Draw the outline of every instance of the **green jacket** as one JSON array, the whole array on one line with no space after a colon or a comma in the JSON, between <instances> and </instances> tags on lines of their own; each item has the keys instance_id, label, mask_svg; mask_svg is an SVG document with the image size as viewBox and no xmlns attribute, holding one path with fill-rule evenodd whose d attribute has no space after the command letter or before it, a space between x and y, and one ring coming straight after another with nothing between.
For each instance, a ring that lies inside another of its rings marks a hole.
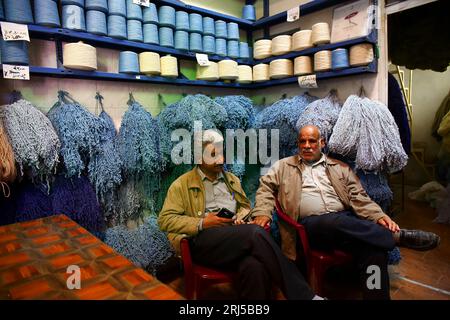
<instances>
[{"instance_id":1,"label":"green jacket","mask_svg":"<svg viewBox=\"0 0 450 320\"><path fill-rule=\"evenodd\" d=\"M197 171L197 168L194 169L184 174L172 183L169 189L162 209L158 218L158 223L162 231L168 232L168 237L176 251L179 252L181 238L197 235L198 231L197 226L205 210L205 188L200 176ZM230 191L234 192L237 203L237 217L247 216L250 211L250 202L246 196L239 180L236 176L228 172L224 172L225 181Z\"/></svg>"}]
</instances>

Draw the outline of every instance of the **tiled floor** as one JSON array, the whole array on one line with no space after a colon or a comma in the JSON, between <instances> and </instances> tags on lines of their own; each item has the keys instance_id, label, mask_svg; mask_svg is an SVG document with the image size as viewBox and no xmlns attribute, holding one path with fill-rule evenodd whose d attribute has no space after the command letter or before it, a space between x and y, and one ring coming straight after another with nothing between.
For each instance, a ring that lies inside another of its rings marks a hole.
<instances>
[{"instance_id":1,"label":"tiled floor","mask_svg":"<svg viewBox=\"0 0 450 320\"><path fill-rule=\"evenodd\" d=\"M405 210L393 219L403 228L410 229L421 229L437 233L441 238L441 243L439 247L431 251L423 252L414 251L406 248L401 248L402 259L399 265L390 268L391 278L391 299L396 300L416 300L429 299L450 300L450 226L438 224L432 222L436 215L435 210L430 208L427 204L406 199ZM327 296L331 299L361 299L355 278L341 270L328 275ZM204 294L206 299L237 299L236 291L229 285L219 285L213 287ZM184 281L181 273L165 283L180 293L184 295ZM277 297L282 299L280 292Z\"/></svg>"}]
</instances>

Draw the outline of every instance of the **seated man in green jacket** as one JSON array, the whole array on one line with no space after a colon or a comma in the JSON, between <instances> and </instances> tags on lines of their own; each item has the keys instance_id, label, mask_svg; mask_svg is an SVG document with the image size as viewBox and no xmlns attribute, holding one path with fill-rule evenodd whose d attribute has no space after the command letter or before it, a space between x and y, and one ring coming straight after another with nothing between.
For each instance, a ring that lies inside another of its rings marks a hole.
<instances>
[{"instance_id":1,"label":"seated man in green jacket","mask_svg":"<svg viewBox=\"0 0 450 320\"><path fill-rule=\"evenodd\" d=\"M243 223L240 217L246 216L250 211L250 203L245 194L237 177L231 173L223 171L223 155L215 154L217 143L222 144L223 138L218 134L210 134L212 130L207 130L209 138L204 133L203 142L203 155L201 163L192 170L179 177L170 187L158 220L161 229L169 233L168 235L175 248L179 248L179 241L184 237L190 237L190 246L194 262L213 267L235 271L239 273L239 293L241 298L250 300L271 298L272 283L276 284L283 292L287 299L322 299L314 294L293 262L285 257L278 246L264 229L257 225ZM217 217L218 210L225 208L236 214L238 220Z\"/></svg>"}]
</instances>

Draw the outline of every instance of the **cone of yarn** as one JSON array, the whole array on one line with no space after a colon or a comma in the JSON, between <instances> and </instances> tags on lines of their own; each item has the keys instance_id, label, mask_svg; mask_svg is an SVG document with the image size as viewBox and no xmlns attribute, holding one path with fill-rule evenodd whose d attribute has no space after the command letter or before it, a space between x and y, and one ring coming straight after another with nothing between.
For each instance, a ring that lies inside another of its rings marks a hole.
<instances>
[{"instance_id":1,"label":"cone of yarn","mask_svg":"<svg viewBox=\"0 0 450 320\"><path fill-rule=\"evenodd\" d=\"M107 0L85 0L85 9L87 10L91 10L100 11L106 14L108 14L108 4Z\"/></svg>"},{"instance_id":2,"label":"cone of yarn","mask_svg":"<svg viewBox=\"0 0 450 320\"><path fill-rule=\"evenodd\" d=\"M159 25L162 26L166 27L175 28L176 26L176 12L174 8L169 6L161 6L158 11Z\"/></svg>"},{"instance_id":3,"label":"cone of yarn","mask_svg":"<svg viewBox=\"0 0 450 320\"><path fill-rule=\"evenodd\" d=\"M239 76L238 71L238 65L236 61L230 60L223 60L218 63L219 67L219 75L220 79L229 80L234 80L238 79Z\"/></svg>"},{"instance_id":4,"label":"cone of yarn","mask_svg":"<svg viewBox=\"0 0 450 320\"><path fill-rule=\"evenodd\" d=\"M144 43L153 44L159 44L159 32L158 27L156 24L152 24L148 23L143 25L143 29Z\"/></svg>"},{"instance_id":5,"label":"cone of yarn","mask_svg":"<svg viewBox=\"0 0 450 320\"><path fill-rule=\"evenodd\" d=\"M228 33L227 26L226 22L221 20L217 20L216 22L215 20L215 34L216 38L227 39L228 37Z\"/></svg>"},{"instance_id":6,"label":"cone of yarn","mask_svg":"<svg viewBox=\"0 0 450 320\"><path fill-rule=\"evenodd\" d=\"M53 27L60 27L60 22L57 2L50 0L34 0L34 19L36 24L41 25Z\"/></svg>"},{"instance_id":7,"label":"cone of yarn","mask_svg":"<svg viewBox=\"0 0 450 320\"><path fill-rule=\"evenodd\" d=\"M373 61L374 57L373 47L372 44L368 43L364 43L362 44L358 44L351 47L350 48L350 65L353 66L360 66L367 65Z\"/></svg>"},{"instance_id":8,"label":"cone of yarn","mask_svg":"<svg viewBox=\"0 0 450 320\"><path fill-rule=\"evenodd\" d=\"M187 31L177 30L175 33L175 48L179 50L183 50L188 51L189 49L189 34Z\"/></svg>"},{"instance_id":9,"label":"cone of yarn","mask_svg":"<svg viewBox=\"0 0 450 320\"><path fill-rule=\"evenodd\" d=\"M253 55L255 59L263 59L271 56L272 54L272 40L263 39L259 40L254 43L254 53Z\"/></svg>"},{"instance_id":10,"label":"cone of yarn","mask_svg":"<svg viewBox=\"0 0 450 320\"><path fill-rule=\"evenodd\" d=\"M80 70L87 70L91 71L97 69L97 61L96 48L90 45L84 43L80 41L76 43L68 43L64 45L63 50L63 59L65 68Z\"/></svg>"},{"instance_id":11,"label":"cone of yarn","mask_svg":"<svg viewBox=\"0 0 450 320\"><path fill-rule=\"evenodd\" d=\"M127 36L128 40L133 41L139 42L143 42L143 35L142 22L138 20L131 19L127 19Z\"/></svg>"},{"instance_id":12,"label":"cone of yarn","mask_svg":"<svg viewBox=\"0 0 450 320\"><path fill-rule=\"evenodd\" d=\"M143 10L143 23L146 24L154 24L158 25L159 23L158 13L156 7L154 3L150 3L149 7L144 7Z\"/></svg>"},{"instance_id":13,"label":"cone of yarn","mask_svg":"<svg viewBox=\"0 0 450 320\"><path fill-rule=\"evenodd\" d=\"M330 29L328 23L321 22L323 23L317 23L312 26L312 32L311 36L312 42L315 45L330 43Z\"/></svg>"},{"instance_id":14,"label":"cone of yarn","mask_svg":"<svg viewBox=\"0 0 450 320\"><path fill-rule=\"evenodd\" d=\"M297 76L305 75L313 73L312 61L311 57L307 56L301 56L294 59L294 75Z\"/></svg>"},{"instance_id":15,"label":"cone of yarn","mask_svg":"<svg viewBox=\"0 0 450 320\"><path fill-rule=\"evenodd\" d=\"M176 30L189 32L190 28L189 18L189 14L187 12L183 11L176 11Z\"/></svg>"},{"instance_id":16,"label":"cone of yarn","mask_svg":"<svg viewBox=\"0 0 450 320\"><path fill-rule=\"evenodd\" d=\"M169 55L165 55L167 56L162 57L160 61L161 63L161 76L167 77L174 78L178 77L178 65L177 58Z\"/></svg>"},{"instance_id":17,"label":"cone of yarn","mask_svg":"<svg viewBox=\"0 0 450 320\"><path fill-rule=\"evenodd\" d=\"M220 38L216 38L216 54L220 56L226 56L227 54L227 40L225 39Z\"/></svg>"},{"instance_id":18,"label":"cone of yarn","mask_svg":"<svg viewBox=\"0 0 450 320\"><path fill-rule=\"evenodd\" d=\"M190 51L195 52L203 52L203 42L202 35L199 33L190 33L189 43L190 47Z\"/></svg>"},{"instance_id":19,"label":"cone of yarn","mask_svg":"<svg viewBox=\"0 0 450 320\"><path fill-rule=\"evenodd\" d=\"M104 12L100 11L92 10L90 10L86 12L86 22L87 32L99 35L107 35L107 24L106 15Z\"/></svg>"},{"instance_id":20,"label":"cone of yarn","mask_svg":"<svg viewBox=\"0 0 450 320\"><path fill-rule=\"evenodd\" d=\"M239 76L237 81L240 83L252 83L253 79L253 73L252 68L251 66L243 65L239 65L238 68L238 76Z\"/></svg>"},{"instance_id":21,"label":"cone of yarn","mask_svg":"<svg viewBox=\"0 0 450 320\"><path fill-rule=\"evenodd\" d=\"M216 49L215 48L215 38L212 36L206 35L204 36L203 37L203 52L210 54L215 54Z\"/></svg>"},{"instance_id":22,"label":"cone of yarn","mask_svg":"<svg viewBox=\"0 0 450 320\"><path fill-rule=\"evenodd\" d=\"M108 27L108 36L113 38L122 39L126 39L127 37L127 22L125 17L124 16L116 15L109 15L107 19Z\"/></svg>"},{"instance_id":23,"label":"cone of yarn","mask_svg":"<svg viewBox=\"0 0 450 320\"><path fill-rule=\"evenodd\" d=\"M292 41L292 37L289 35L281 35L272 39L272 47L271 52L272 50L272 55L282 55L287 53L291 51Z\"/></svg>"},{"instance_id":24,"label":"cone of yarn","mask_svg":"<svg viewBox=\"0 0 450 320\"><path fill-rule=\"evenodd\" d=\"M140 72L147 75L160 75L161 73L161 67L160 56L158 53L152 52L143 52L139 54L139 60Z\"/></svg>"},{"instance_id":25,"label":"cone of yarn","mask_svg":"<svg viewBox=\"0 0 450 320\"><path fill-rule=\"evenodd\" d=\"M250 57L250 49L247 42L240 42L239 45L239 58L244 59L249 59Z\"/></svg>"},{"instance_id":26,"label":"cone of yarn","mask_svg":"<svg viewBox=\"0 0 450 320\"><path fill-rule=\"evenodd\" d=\"M267 81L270 79L269 74L270 74L269 69L270 69L268 64L258 64L254 66L253 67L253 81L256 82L260 82Z\"/></svg>"},{"instance_id":27,"label":"cone of yarn","mask_svg":"<svg viewBox=\"0 0 450 320\"><path fill-rule=\"evenodd\" d=\"M120 52L119 59L119 73L139 74L139 59L137 53L129 51L122 51L124 52Z\"/></svg>"},{"instance_id":28,"label":"cone of yarn","mask_svg":"<svg viewBox=\"0 0 450 320\"><path fill-rule=\"evenodd\" d=\"M256 13L255 6L253 5L246 5L243 7L242 18L251 21L256 21Z\"/></svg>"},{"instance_id":29,"label":"cone of yarn","mask_svg":"<svg viewBox=\"0 0 450 320\"><path fill-rule=\"evenodd\" d=\"M173 48L174 46L174 31L172 28L168 27L160 27L159 30L159 41L161 46L163 46Z\"/></svg>"},{"instance_id":30,"label":"cone of yarn","mask_svg":"<svg viewBox=\"0 0 450 320\"><path fill-rule=\"evenodd\" d=\"M321 50L323 51L316 52L314 55L314 71L327 71L331 69L332 65L332 56L331 51L327 50Z\"/></svg>"},{"instance_id":31,"label":"cone of yarn","mask_svg":"<svg viewBox=\"0 0 450 320\"><path fill-rule=\"evenodd\" d=\"M203 18L200 14L194 13L190 13L189 16L190 32L193 32L203 34Z\"/></svg>"},{"instance_id":32,"label":"cone of yarn","mask_svg":"<svg viewBox=\"0 0 450 320\"><path fill-rule=\"evenodd\" d=\"M127 12L126 9L127 7L126 0L108 0L108 14L111 15L119 15L125 17Z\"/></svg>"},{"instance_id":33,"label":"cone of yarn","mask_svg":"<svg viewBox=\"0 0 450 320\"><path fill-rule=\"evenodd\" d=\"M235 40L229 40L227 43L227 56L233 58L239 58L240 53L239 46L239 41Z\"/></svg>"},{"instance_id":34,"label":"cone of yarn","mask_svg":"<svg viewBox=\"0 0 450 320\"><path fill-rule=\"evenodd\" d=\"M197 78L198 80L217 81L219 78L219 67L218 63L212 62L211 61L209 66L201 66L197 64Z\"/></svg>"},{"instance_id":35,"label":"cone of yarn","mask_svg":"<svg viewBox=\"0 0 450 320\"><path fill-rule=\"evenodd\" d=\"M206 35L215 36L215 20L209 17L203 17L203 34Z\"/></svg>"},{"instance_id":36,"label":"cone of yarn","mask_svg":"<svg viewBox=\"0 0 450 320\"><path fill-rule=\"evenodd\" d=\"M312 30L301 30L293 34L292 39L292 50L294 51L298 51L313 47L312 39L311 38L312 34Z\"/></svg>"},{"instance_id":37,"label":"cone of yarn","mask_svg":"<svg viewBox=\"0 0 450 320\"><path fill-rule=\"evenodd\" d=\"M347 49L343 48L339 48L332 51L332 68L333 70L337 70L347 68L349 67L349 62L348 53Z\"/></svg>"},{"instance_id":38,"label":"cone of yarn","mask_svg":"<svg viewBox=\"0 0 450 320\"><path fill-rule=\"evenodd\" d=\"M127 19L130 19L142 21L143 19L141 6L133 3L133 0L126 0L127 2Z\"/></svg>"},{"instance_id":39,"label":"cone of yarn","mask_svg":"<svg viewBox=\"0 0 450 320\"><path fill-rule=\"evenodd\" d=\"M28 0L4 0L4 14L7 21L16 23L27 24L33 24L34 22L32 12L31 2Z\"/></svg>"},{"instance_id":40,"label":"cone of yarn","mask_svg":"<svg viewBox=\"0 0 450 320\"><path fill-rule=\"evenodd\" d=\"M63 28L69 29L77 31L86 31L85 15L84 10L84 9L78 6L74 5L66 5L62 7L62 22Z\"/></svg>"},{"instance_id":41,"label":"cone of yarn","mask_svg":"<svg viewBox=\"0 0 450 320\"><path fill-rule=\"evenodd\" d=\"M227 25L227 29L228 39L231 40L239 40L240 38L239 27L237 23L233 22L229 22Z\"/></svg>"},{"instance_id":42,"label":"cone of yarn","mask_svg":"<svg viewBox=\"0 0 450 320\"><path fill-rule=\"evenodd\" d=\"M289 77L292 77L294 73L293 67L293 63L291 60L287 59L278 59L270 62L269 70L269 74L271 79L281 79Z\"/></svg>"}]
</instances>

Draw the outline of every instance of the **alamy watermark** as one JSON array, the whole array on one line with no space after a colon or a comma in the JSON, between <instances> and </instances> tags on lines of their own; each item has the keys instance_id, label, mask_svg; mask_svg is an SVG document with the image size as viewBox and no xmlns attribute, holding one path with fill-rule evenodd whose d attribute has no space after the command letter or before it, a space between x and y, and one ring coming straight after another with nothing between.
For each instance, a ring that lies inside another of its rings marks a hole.
<instances>
[{"instance_id":1,"label":"alamy watermark","mask_svg":"<svg viewBox=\"0 0 450 320\"><path fill-rule=\"evenodd\" d=\"M71 265L67 267L66 274L70 274L67 280L66 281L66 285L69 290L72 290L77 289L77 290L81 289L81 270L79 266L75 265Z\"/></svg>"}]
</instances>

